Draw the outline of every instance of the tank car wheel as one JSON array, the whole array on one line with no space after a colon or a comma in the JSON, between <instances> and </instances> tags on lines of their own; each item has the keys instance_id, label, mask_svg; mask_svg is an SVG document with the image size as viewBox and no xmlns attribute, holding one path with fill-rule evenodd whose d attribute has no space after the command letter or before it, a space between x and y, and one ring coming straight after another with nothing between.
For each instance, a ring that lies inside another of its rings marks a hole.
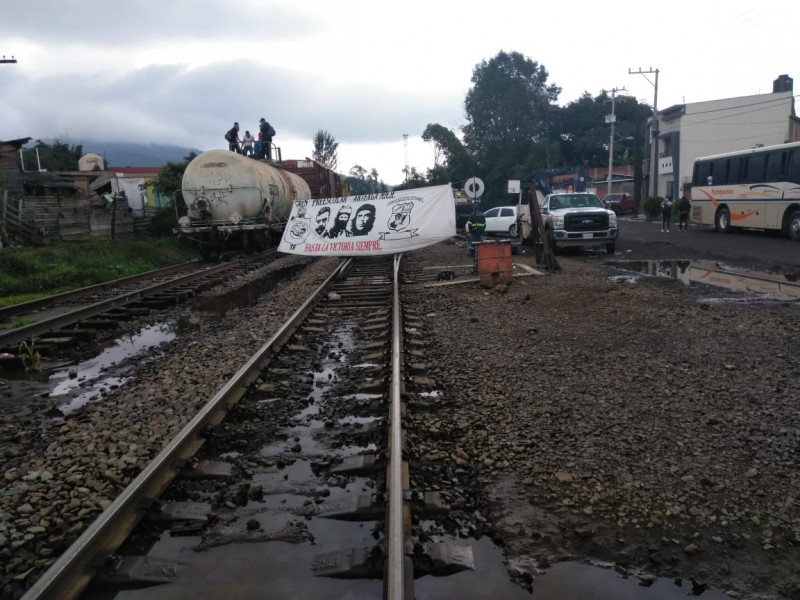
<instances>
[{"instance_id":1,"label":"tank car wheel","mask_svg":"<svg viewBox=\"0 0 800 600\"><path fill-rule=\"evenodd\" d=\"M786 222L786 233L789 238L796 241L800 240L800 210L796 210L791 213Z\"/></svg>"},{"instance_id":2,"label":"tank car wheel","mask_svg":"<svg viewBox=\"0 0 800 600\"><path fill-rule=\"evenodd\" d=\"M715 219L715 224L717 232L726 233L731 230L731 221L730 212L727 207L721 207L717 212Z\"/></svg>"}]
</instances>

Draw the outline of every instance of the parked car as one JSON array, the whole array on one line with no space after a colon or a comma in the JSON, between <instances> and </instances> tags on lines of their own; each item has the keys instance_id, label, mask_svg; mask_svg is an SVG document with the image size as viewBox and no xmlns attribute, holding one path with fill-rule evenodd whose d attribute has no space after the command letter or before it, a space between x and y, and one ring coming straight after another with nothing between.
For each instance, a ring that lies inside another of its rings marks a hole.
<instances>
[{"instance_id":1,"label":"parked car","mask_svg":"<svg viewBox=\"0 0 800 600\"><path fill-rule=\"evenodd\" d=\"M612 210L618 215L624 212L630 211L633 215L638 213L638 205L633 195L625 193L611 193L604 196L602 200L603 204L606 209Z\"/></svg>"},{"instance_id":2,"label":"parked car","mask_svg":"<svg viewBox=\"0 0 800 600\"><path fill-rule=\"evenodd\" d=\"M576 246L591 246L604 245L608 254L615 253L618 228L616 213L609 209L604 208L603 204L594 193L564 193L547 195L540 207L551 248L555 254L561 247Z\"/></svg>"},{"instance_id":3,"label":"parked car","mask_svg":"<svg viewBox=\"0 0 800 600\"><path fill-rule=\"evenodd\" d=\"M489 234L501 234L513 237L517 236L517 206L502 206L491 208L484 212L486 223L485 233Z\"/></svg>"}]
</instances>

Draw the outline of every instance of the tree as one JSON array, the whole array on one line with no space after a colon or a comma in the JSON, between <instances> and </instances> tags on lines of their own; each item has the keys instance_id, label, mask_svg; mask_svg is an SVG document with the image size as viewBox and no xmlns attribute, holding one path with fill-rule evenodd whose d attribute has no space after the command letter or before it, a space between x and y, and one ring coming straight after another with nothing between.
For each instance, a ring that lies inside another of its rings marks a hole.
<instances>
[{"instance_id":1,"label":"tree","mask_svg":"<svg viewBox=\"0 0 800 600\"><path fill-rule=\"evenodd\" d=\"M336 169L338 161L338 142L336 142L334 136L325 130L318 130L313 139L313 144L314 148L312 158L322 165L332 170Z\"/></svg>"},{"instance_id":2,"label":"tree","mask_svg":"<svg viewBox=\"0 0 800 600\"><path fill-rule=\"evenodd\" d=\"M356 164L351 169L349 173L350 177L365 180L367 176L367 170L360 165Z\"/></svg>"},{"instance_id":3,"label":"tree","mask_svg":"<svg viewBox=\"0 0 800 600\"><path fill-rule=\"evenodd\" d=\"M34 170L40 168L49 171L78 171L78 162L83 153L82 145L72 146L55 138L52 144L48 144L39 139L35 143L33 148L23 150L23 158L26 170ZM38 151L38 162L37 159L37 149Z\"/></svg>"},{"instance_id":4,"label":"tree","mask_svg":"<svg viewBox=\"0 0 800 600\"><path fill-rule=\"evenodd\" d=\"M181 191L183 174L190 161L179 163L168 162L164 164L161 171L154 181L153 184L154 189L159 193L173 199L182 212L185 207Z\"/></svg>"},{"instance_id":5,"label":"tree","mask_svg":"<svg viewBox=\"0 0 800 600\"><path fill-rule=\"evenodd\" d=\"M459 182L464 181L473 175L475 171L475 164L462 143L452 131L436 123L427 125L422 135L422 139L427 142L432 142L434 146L434 167L428 170L427 176L428 184L433 185L451 182Z\"/></svg>"},{"instance_id":6,"label":"tree","mask_svg":"<svg viewBox=\"0 0 800 600\"><path fill-rule=\"evenodd\" d=\"M358 195L385 192L389 191L388 186L382 181L380 181L377 170L373 167L369 172L360 165L354 165L350 170L349 174L348 185L350 195Z\"/></svg>"},{"instance_id":7,"label":"tree","mask_svg":"<svg viewBox=\"0 0 800 600\"><path fill-rule=\"evenodd\" d=\"M507 53L502 51L489 61L483 61L474 68L472 78L473 87L466 93L465 106L468 122L463 128L465 145L480 167L487 186L487 194L502 194L514 168L528 164L530 156L536 153L536 144L547 140L547 135L552 129L552 122L556 101L561 89L554 85L547 85L548 72L544 67L516 52Z\"/></svg>"}]
</instances>

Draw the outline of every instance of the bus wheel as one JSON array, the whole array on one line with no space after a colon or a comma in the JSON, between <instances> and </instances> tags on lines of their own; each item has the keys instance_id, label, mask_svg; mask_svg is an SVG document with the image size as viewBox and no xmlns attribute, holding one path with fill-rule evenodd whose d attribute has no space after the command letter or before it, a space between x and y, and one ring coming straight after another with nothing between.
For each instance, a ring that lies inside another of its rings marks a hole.
<instances>
[{"instance_id":1,"label":"bus wheel","mask_svg":"<svg viewBox=\"0 0 800 600\"><path fill-rule=\"evenodd\" d=\"M789 238L793 240L800 240L800 210L795 210L788 218L786 228L786 232Z\"/></svg>"},{"instance_id":2,"label":"bus wheel","mask_svg":"<svg viewBox=\"0 0 800 600\"><path fill-rule=\"evenodd\" d=\"M715 220L715 224L716 230L722 233L730 232L731 226L731 222L729 209L725 207L719 209L716 215Z\"/></svg>"}]
</instances>

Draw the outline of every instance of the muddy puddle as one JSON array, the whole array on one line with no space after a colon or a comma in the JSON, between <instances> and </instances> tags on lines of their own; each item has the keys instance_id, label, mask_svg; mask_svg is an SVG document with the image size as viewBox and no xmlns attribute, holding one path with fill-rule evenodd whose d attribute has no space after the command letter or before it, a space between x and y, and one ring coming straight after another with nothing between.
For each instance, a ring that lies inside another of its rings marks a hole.
<instances>
[{"instance_id":1,"label":"muddy puddle","mask_svg":"<svg viewBox=\"0 0 800 600\"><path fill-rule=\"evenodd\" d=\"M779 274L753 271L731 267L713 261L687 260L668 260L615 261L607 263L621 270L633 273L633 275L620 275L612 277L612 281L633 283L642 276L666 278L678 281L688 286L708 286L708 290L719 289L741 293L746 301L800 301L800 273L788 274ZM710 302L716 299L705 299Z\"/></svg>"},{"instance_id":2,"label":"muddy puddle","mask_svg":"<svg viewBox=\"0 0 800 600\"><path fill-rule=\"evenodd\" d=\"M255 304L260 297L274 289L297 272L297 267L292 267L251 282L233 291L211 298L198 300L181 316L145 326L139 331L114 338L85 350L77 361L50 361L46 355L42 357L38 370L27 371L20 367L0 370L0 378L6 381L4 399L0 399L0 407L8 418L30 411L22 404L30 399L36 399L37 411L44 398L51 409L47 415L56 418L76 411L89 402L99 400L127 382L132 377L135 367L145 361L156 360L159 356L159 348L176 338L223 319L234 310Z\"/></svg>"}]
</instances>

